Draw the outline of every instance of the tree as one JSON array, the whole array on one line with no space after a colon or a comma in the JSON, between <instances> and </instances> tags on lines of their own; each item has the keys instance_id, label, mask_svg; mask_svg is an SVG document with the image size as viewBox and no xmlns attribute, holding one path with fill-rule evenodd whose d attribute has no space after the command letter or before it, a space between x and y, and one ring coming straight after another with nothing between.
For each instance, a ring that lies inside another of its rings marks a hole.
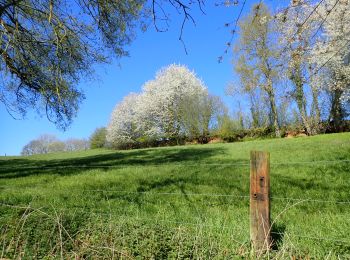
<instances>
[{"instance_id":1,"label":"tree","mask_svg":"<svg viewBox=\"0 0 350 260\"><path fill-rule=\"evenodd\" d=\"M44 154L58 152L70 151L74 151L85 150L89 148L89 141L82 139L75 139L71 138L64 142L58 139L53 135L45 134L40 136L36 139L31 141L23 147L21 154L27 156L25 155Z\"/></svg>"},{"instance_id":2,"label":"tree","mask_svg":"<svg viewBox=\"0 0 350 260\"><path fill-rule=\"evenodd\" d=\"M319 19L318 14L314 11L317 7L306 1L291 3L291 6L276 15L277 19L280 36L279 35L280 44L284 47L281 52L281 63L284 67L285 77L289 79L292 83L292 89L289 93L296 103L298 108L302 123L309 135L317 134L320 120L320 111L318 101L319 89L311 83L312 75L310 75L310 68L312 68L310 61L311 55L311 47L314 41L314 37L319 25ZM312 99L312 105L309 109L306 94L308 85L311 87ZM311 112L309 116L308 110Z\"/></svg>"},{"instance_id":3,"label":"tree","mask_svg":"<svg viewBox=\"0 0 350 260\"><path fill-rule=\"evenodd\" d=\"M107 131L105 127L100 127L102 128L97 128L93 133L90 138L90 147L91 149L102 148L105 146L106 142L106 137Z\"/></svg>"},{"instance_id":4,"label":"tree","mask_svg":"<svg viewBox=\"0 0 350 260\"><path fill-rule=\"evenodd\" d=\"M237 138L235 134L243 129L240 120L236 120L230 117L228 113L224 113L226 114L220 115L219 114L218 119L217 128L215 134L221 138L226 141L236 141Z\"/></svg>"},{"instance_id":5,"label":"tree","mask_svg":"<svg viewBox=\"0 0 350 260\"><path fill-rule=\"evenodd\" d=\"M90 144L88 140L84 139L71 138L65 141L65 151L81 151L86 150L90 148Z\"/></svg>"},{"instance_id":6,"label":"tree","mask_svg":"<svg viewBox=\"0 0 350 260\"><path fill-rule=\"evenodd\" d=\"M103 62L108 59L102 47L103 46L112 51L118 57L126 54L124 46L131 41L134 22L139 16L144 1L125 0L121 1L78 1L74 2L66 1L45 1L25 0L21 1L3 1L0 5L0 43L0 72L3 79L1 101L12 111L24 114L29 107L43 108L49 120L64 128L70 123L78 108L79 103L83 98L83 92L76 87L81 76L91 72L91 65L97 62ZM76 10L74 11L71 5L75 6Z\"/></svg>"},{"instance_id":7,"label":"tree","mask_svg":"<svg viewBox=\"0 0 350 260\"><path fill-rule=\"evenodd\" d=\"M350 98L350 40L348 37L350 34L350 1L325 0L320 6L319 10L321 21L326 20L326 22L322 23L321 32L312 51L311 62L316 65L313 74L315 75L313 83L320 89L324 89L331 96L331 107L329 115L329 121L334 126L335 130L339 129L342 121L347 115L346 104L349 104Z\"/></svg>"},{"instance_id":8,"label":"tree","mask_svg":"<svg viewBox=\"0 0 350 260\"><path fill-rule=\"evenodd\" d=\"M124 148L130 148L142 142L178 142L186 137L190 139L204 139L208 136L210 124L213 117L220 108L218 98L209 95L207 89L199 78L191 71L187 67L179 65L169 65L159 71L156 75L155 79L149 81L144 84L142 93L138 94L132 93L125 97L116 107L112 113L111 119L107 129L107 142L117 147Z\"/></svg>"},{"instance_id":9,"label":"tree","mask_svg":"<svg viewBox=\"0 0 350 260\"><path fill-rule=\"evenodd\" d=\"M66 144L63 142L58 140L56 141L55 141L49 144L48 149L48 153L62 152L65 151L66 147Z\"/></svg>"},{"instance_id":10,"label":"tree","mask_svg":"<svg viewBox=\"0 0 350 260\"><path fill-rule=\"evenodd\" d=\"M157 73L155 79L148 82L143 86L143 99L148 100L144 109L147 113L147 117L151 119L150 125L154 128L159 129L164 138L177 140L182 136L188 136L192 135L195 137L206 132L208 127L210 116L210 107L204 107L209 104L208 96L208 92L202 81L197 77L195 73L184 66L178 65L170 65L162 69Z\"/></svg>"},{"instance_id":11,"label":"tree","mask_svg":"<svg viewBox=\"0 0 350 260\"><path fill-rule=\"evenodd\" d=\"M226 89L226 95L234 97L240 99L244 98L247 99L249 105L250 117L242 119L250 122L246 125L250 128L266 127L269 123L269 110L266 104L263 91L257 87L258 83L255 78L252 70L246 69L242 66L243 67L237 67L237 70L240 70L240 84L229 84ZM241 110L240 103L237 107Z\"/></svg>"},{"instance_id":12,"label":"tree","mask_svg":"<svg viewBox=\"0 0 350 260\"><path fill-rule=\"evenodd\" d=\"M213 124L212 120L219 114L223 108L221 99L217 96L209 95L207 91L203 91L202 93L198 93L198 95L189 96L187 97L185 96L181 105L180 110L182 114L181 123L185 133L186 137L192 140L196 139L201 142L207 142L209 138L211 124Z\"/></svg>"},{"instance_id":13,"label":"tree","mask_svg":"<svg viewBox=\"0 0 350 260\"><path fill-rule=\"evenodd\" d=\"M278 79L278 71L276 67L278 59L278 50L276 47L275 33L276 31L274 22L269 10L264 4L257 4L259 5L254 5L249 15L240 22L240 34L239 39L235 47L235 52L238 56L235 66L235 70L239 76L244 89L248 92L251 92L257 88L261 89L266 95L268 100L271 118L271 124L274 128L276 137L280 137L280 130L277 109L275 84Z\"/></svg>"},{"instance_id":14,"label":"tree","mask_svg":"<svg viewBox=\"0 0 350 260\"><path fill-rule=\"evenodd\" d=\"M43 154L49 153L50 151L50 147L55 148L53 147L56 147L51 145L60 141L53 135L47 134L45 134L40 136L36 139L29 142L28 144L23 147L21 154L24 155Z\"/></svg>"},{"instance_id":15,"label":"tree","mask_svg":"<svg viewBox=\"0 0 350 260\"><path fill-rule=\"evenodd\" d=\"M40 154L45 153L44 149L41 144L40 141L36 140L32 140L22 148L21 155L26 156L36 154Z\"/></svg>"},{"instance_id":16,"label":"tree","mask_svg":"<svg viewBox=\"0 0 350 260\"><path fill-rule=\"evenodd\" d=\"M34 108L45 113L48 119L61 128L66 128L75 116L80 103L84 98L83 91L76 86L81 78L91 74L93 64L108 61L110 57L120 57L128 54L125 48L134 38L134 29L138 24L143 28L147 19L152 19L157 30L157 23L169 18L163 11L163 5L167 4L177 9L184 17L183 23L189 20L194 21L189 12L189 6L192 1L167 1L160 3L155 0L150 1L142 0L124 0L112 1L88 0L69 1L57 0L1 0L0 5L0 73L2 81L0 89L0 102L4 103L10 114L24 116L28 109ZM201 8L203 0L197 0L197 4ZM167 17L160 17L159 13L163 13Z\"/></svg>"},{"instance_id":17,"label":"tree","mask_svg":"<svg viewBox=\"0 0 350 260\"><path fill-rule=\"evenodd\" d=\"M137 139L142 136L138 119L139 103L141 100L140 95L132 93L127 96L119 103L117 104L112 113L111 118L106 130L107 130L106 140L108 145L118 148L129 148L136 143Z\"/></svg>"}]
</instances>

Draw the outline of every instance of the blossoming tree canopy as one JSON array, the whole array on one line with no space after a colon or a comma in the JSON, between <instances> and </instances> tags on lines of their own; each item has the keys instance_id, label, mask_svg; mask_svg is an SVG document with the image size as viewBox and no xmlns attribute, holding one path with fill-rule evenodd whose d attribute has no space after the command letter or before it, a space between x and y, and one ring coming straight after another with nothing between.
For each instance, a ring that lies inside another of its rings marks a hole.
<instances>
[{"instance_id":1,"label":"blossoming tree canopy","mask_svg":"<svg viewBox=\"0 0 350 260\"><path fill-rule=\"evenodd\" d=\"M138 137L137 124L137 120L136 116L138 109L137 103L139 102L140 96L135 93L131 93L123 99L119 104L118 103L112 113L110 122L107 128L107 132L106 139L107 142L116 146L125 145L129 145L133 143Z\"/></svg>"},{"instance_id":2,"label":"blossoming tree canopy","mask_svg":"<svg viewBox=\"0 0 350 260\"><path fill-rule=\"evenodd\" d=\"M326 0L319 6L319 12L321 17L325 17L316 43L312 50L311 63L316 65L312 75L313 84L322 89L326 90L331 95L331 104L329 118L335 128L339 127L342 121L348 114L344 105L350 103L350 40L348 36L350 35L350 0Z\"/></svg>"},{"instance_id":3,"label":"blossoming tree canopy","mask_svg":"<svg viewBox=\"0 0 350 260\"><path fill-rule=\"evenodd\" d=\"M213 105L207 89L203 82L197 77L195 73L184 66L172 64L158 71L154 79L145 83L140 94L131 94L123 99L121 103L117 105L112 114L110 123L108 127L107 141L116 146L125 145L126 143L133 144L147 140L165 140L178 139L186 137L191 138L196 138L208 134L210 121L213 114Z\"/></svg>"}]
</instances>

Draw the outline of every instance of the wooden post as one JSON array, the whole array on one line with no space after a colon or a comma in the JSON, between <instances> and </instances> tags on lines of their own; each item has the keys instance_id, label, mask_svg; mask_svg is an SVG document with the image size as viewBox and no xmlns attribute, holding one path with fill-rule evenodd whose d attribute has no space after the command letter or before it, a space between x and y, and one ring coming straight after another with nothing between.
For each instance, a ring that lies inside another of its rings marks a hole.
<instances>
[{"instance_id":1,"label":"wooden post","mask_svg":"<svg viewBox=\"0 0 350 260\"><path fill-rule=\"evenodd\" d=\"M269 173L270 169L269 152L251 151L251 158L250 181L250 237L254 250L260 253L269 250L270 244L270 178Z\"/></svg>"}]
</instances>

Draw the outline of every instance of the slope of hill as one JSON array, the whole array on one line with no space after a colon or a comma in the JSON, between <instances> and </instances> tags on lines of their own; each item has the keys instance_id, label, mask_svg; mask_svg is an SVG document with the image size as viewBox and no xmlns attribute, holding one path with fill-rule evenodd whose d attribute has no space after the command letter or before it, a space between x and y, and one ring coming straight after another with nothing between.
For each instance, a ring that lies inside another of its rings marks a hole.
<instances>
[{"instance_id":1,"label":"slope of hill","mask_svg":"<svg viewBox=\"0 0 350 260\"><path fill-rule=\"evenodd\" d=\"M249 151L254 150L263 150L271 152L271 202L273 226L272 235L275 243L270 255L277 258L296 257L311 257L318 258L331 257L350 258L350 239L348 232L350 225L350 133L290 139L277 139L226 144L199 145L146 149L126 151L92 150L84 152L54 154L26 157L0 157L0 195L1 257L10 258L138 258L154 259L175 258L230 258L251 256L249 237Z\"/></svg>"}]
</instances>

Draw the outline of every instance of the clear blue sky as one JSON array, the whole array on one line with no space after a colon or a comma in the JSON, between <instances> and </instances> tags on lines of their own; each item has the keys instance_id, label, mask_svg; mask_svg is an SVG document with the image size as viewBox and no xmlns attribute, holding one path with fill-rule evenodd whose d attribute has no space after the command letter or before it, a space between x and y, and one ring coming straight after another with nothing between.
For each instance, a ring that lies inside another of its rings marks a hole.
<instances>
[{"instance_id":1,"label":"clear blue sky","mask_svg":"<svg viewBox=\"0 0 350 260\"><path fill-rule=\"evenodd\" d=\"M110 64L96 67L96 74L99 79L88 83L81 83L80 87L85 90L86 98L82 104L77 116L70 127L64 132L59 130L43 116L39 116L34 112L29 112L24 120L14 120L7 112L4 105L0 102L0 116L1 120L0 135L0 155L19 155L23 146L40 135L47 133L56 135L59 139L76 138L88 138L95 128L107 125L114 106L126 95L130 92L139 92L144 82L153 78L157 70L172 63L183 64L194 70L205 83L211 93L222 96L227 105L232 106L232 100L224 95L225 86L234 80L231 49L225 57L222 63L217 62L218 56L222 55L225 48L225 44L230 38L229 29L224 27L225 23L234 21L240 10L240 6L230 7L215 7L214 2L220 1L208 0L204 9L207 15L202 14L194 8L192 14L196 21L195 28L191 23L187 22L183 35L189 55L186 55L182 43L178 41L181 17L175 13L171 13L171 21L169 31L164 33L157 33L152 26L146 33L138 32L136 38L128 48L130 56L121 59ZM258 2L257 0L248 0L243 13L246 14L252 4ZM288 1L271 1L264 1L271 5L275 2L279 5L288 3Z\"/></svg>"}]
</instances>

